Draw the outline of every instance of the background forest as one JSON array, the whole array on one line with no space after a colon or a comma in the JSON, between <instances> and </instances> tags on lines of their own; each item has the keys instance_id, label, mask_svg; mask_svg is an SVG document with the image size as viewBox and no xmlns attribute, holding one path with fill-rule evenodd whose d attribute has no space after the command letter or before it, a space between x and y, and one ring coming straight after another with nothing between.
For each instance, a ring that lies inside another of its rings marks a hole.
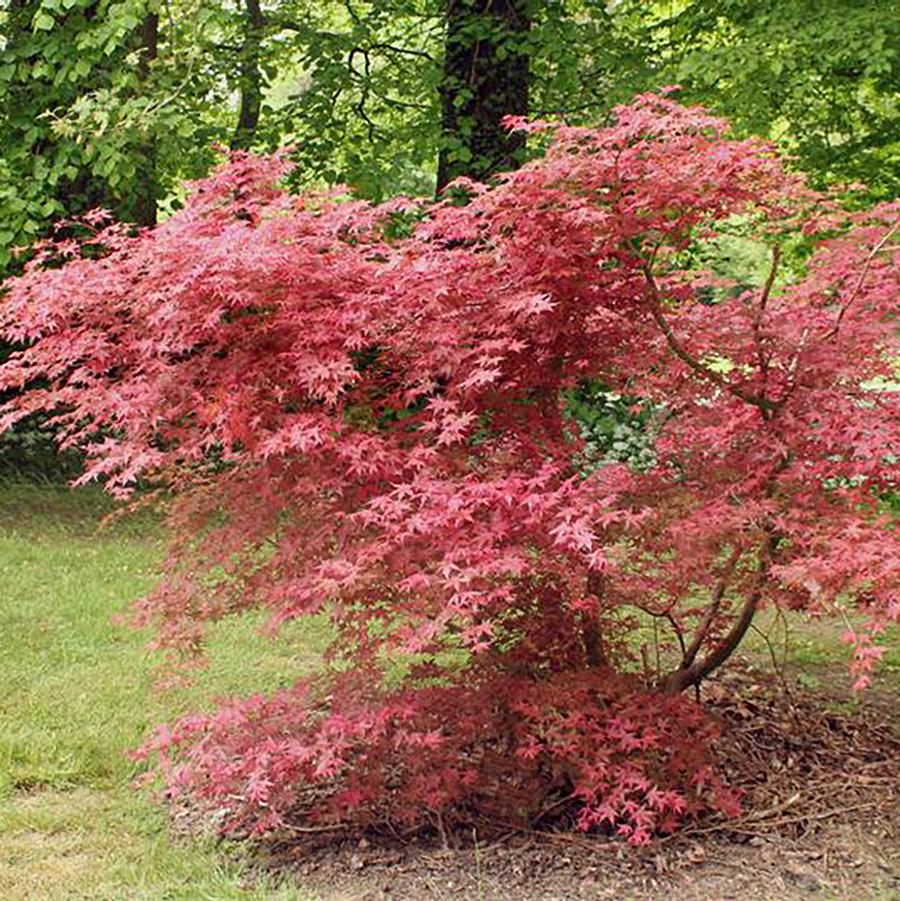
<instances>
[{"instance_id":1,"label":"background forest","mask_svg":"<svg viewBox=\"0 0 900 901\"><path fill-rule=\"evenodd\" d=\"M233 0L223 3L206 0L6 0L0 8L0 98L0 266L13 267L12 252L44 232L49 222L100 205L143 225L166 216L182 202L181 181L207 173L222 146L263 150L290 145L299 164L295 177L306 183L347 184L365 198L380 199L402 192L426 194L455 174L484 175L505 162L493 145L500 115L512 112L579 123L599 124L611 106L663 85L680 84L682 102L697 102L731 118L738 132L772 137L816 183L861 183L869 200L896 196L900 180L900 9L894 0L610 0L449 0L341 0Z\"/></svg>"},{"instance_id":2,"label":"background forest","mask_svg":"<svg viewBox=\"0 0 900 901\"><path fill-rule=\"evenodd\" d=\"M458 0L281 0L229 0L3 0L0 5L0 277L21 271L21 250L48 233L51 223L102 206L123 220L150 226L183 205L185 181L206 175L229 147L268 151L287 146L298 165L292 175L296 188L346 184L360 197L378 201L401 193L427 196L459 174L482 178L524 160L530 149L500 126L503 115L516 114L580 124L602 124L610 108L642 92L677 83L681 103L698 103L730 119L737 135L769 136L817 188L846 186L845 204L863 207L900 193L900 4L895 0ZM71 474L77 458L57 455L42 432L23 427L3 438L2 468L9 473ZM750 247L734 245L725 253L728 273L744 279L762 264Z\"/></svg>"}]
</instances>

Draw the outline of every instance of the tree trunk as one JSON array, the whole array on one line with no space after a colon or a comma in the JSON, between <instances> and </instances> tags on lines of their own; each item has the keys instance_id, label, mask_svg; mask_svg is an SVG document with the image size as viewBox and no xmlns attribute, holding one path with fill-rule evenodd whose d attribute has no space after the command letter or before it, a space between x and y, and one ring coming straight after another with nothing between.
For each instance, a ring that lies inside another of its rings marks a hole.
<instances>
[{"instance_id":1,"label":"tree trunk","mask_svg":"<svg viewBox=\"0 0 900 901\"><path fill-rule=\"evenodd\" d=\"M780 542L780 536L776 535L772 527L768 526L760 549L755 582L745 599L740 612L728 633L701 660L696 657L702 643L706 626L701 626L700 642L687 654L680 667L672 672L660 682L659 689L668 694L678 694L690 687L697 686L710 674L728 660L746 635L761 602L775 553ZM717 607L722 596L712 602Z\"/></svg>"},{"instance_id":2,"label":"tree trunk","mask_svg":"<svg viewBox=\"0 0 900 901\"><path fill-rule=\"evenodd\" d=\"M263 82L260 64L260 55L265 18L261 10L259 0L245 0L245 31L241 50L239 79L240 101L237 126L231 141L231 149L248 149L252 144L259 122L262 104Z\"/></svg>"},{"instance_id":3,"label":"tree trunk","mask_svg":"<svg viewBox=\"0 0 900 901\"><path fill-rule=\"evenodd\" d=\"M150 227L157 223L157 158L155 138L151 134L141 152L142 177L138 183L134 206L134 218L138 225ZM141 31L141 54L138 66L138 77L143 83L149 76L150 63L158 57L159 27L159 17L157 13L151 12L145 16Z\"/></svg>"},{"instance_id":4,"label":"tree trunk","mask_svg":"<svg viewBox=\"0 0 900 901\"><path fill-rule=\"evenodd\" d=\"M456 177L465 176L484 181L497 172L515 167L520 163L525 141L523 134L510 134L501 122L505 115L524 115L528 113L529 59L524 43L530 29L532 0L447 0L447 19L443 83L441 87L443 140L438 163L437 191L441 190Z\"/></svg>"},{"instance_id":5,"label":"tree trunk","mask_svg":"<svg viewBox=\"0 0 900 901\"><path fill-rule=\"evenodd\" d=\"M601 573L591 572L587 578L587 593L595 598L598 608L585 614L582 637L588 666L592 668L604 667L608 665L608 661L604 645L600 622L600 613L599 606L602 601L605 590L604 578Z\"/></svg>"}]
</instances>

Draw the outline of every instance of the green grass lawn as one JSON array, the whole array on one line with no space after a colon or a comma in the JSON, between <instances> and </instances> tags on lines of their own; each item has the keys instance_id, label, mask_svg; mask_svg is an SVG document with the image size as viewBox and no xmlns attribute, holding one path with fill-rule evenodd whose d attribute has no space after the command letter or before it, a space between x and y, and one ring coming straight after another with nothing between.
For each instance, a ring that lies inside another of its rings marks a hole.
<instances>
[{"instance_id":1,"label":"green grass lawn","mask_svg":"<svg viewBox=\"0 0 900 901\"><path fill-rule=\"evenodd\" d=\"M112 623L110 618L150 585L160 553L158 528L148 519L98 532L98 524L109 504L95 492L72 493L60 488L0 487L0 646L3 680L0 690L0 898L150 898L155 899L308 898L295 888L253 883L235 851L177 837L168 831L164 812L131 784L138 768L126 756L153 724L208 703L213 696L274 686L309 670L318 660L322 638L308 627L297 627L278 642L260 642L252 619L228 624L215 632L213 664L190 690L161 694L152 691L156 658L144 648L148 637Z\"/></svg>"},{"instance_id":2,"label":"green grass lawn","mask_svg":"<svg viewBox=\"0 0 900 901\"><path fill-rule=\"evenodd\" d=\"M7 485L0 487L0 649L3 679L0 691L0 899L37 898L157 899L310 898L294 885L261 884L234 847L181 838L169 832L164 811L132 784L138 768L125 753L140 743L148 728L183 711L209 705L215 696L275 688L311 670L319 661L325 630L314 623L297 623L275 642L259 640L257 619L251 617L221 625L212 635L211 663L191 688L163 694L153 691L155 656L145 649L148 636L114 624L111 619L151 584L160 554L161 530L151 518L122 522L102 531L97 526L111 504L97 492ZM789 657L790 667L812 681L845 673L847 650L837 642L835 629L807 626L793 632ZM885 685L900 689L900 640L885 661ZM759 635L752 635L744 652L766 665L769 655ZM763 617L759 623L777 638L778 630Z\"/></svg>"}]
</instances>

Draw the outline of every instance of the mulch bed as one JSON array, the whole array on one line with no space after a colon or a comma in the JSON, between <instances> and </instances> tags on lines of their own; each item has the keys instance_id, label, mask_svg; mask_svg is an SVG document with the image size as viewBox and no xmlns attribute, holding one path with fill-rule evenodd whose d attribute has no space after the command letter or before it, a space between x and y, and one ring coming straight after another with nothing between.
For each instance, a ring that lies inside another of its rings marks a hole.
<instances>
[{"instance_id":1,"label":"mulch bed","mask_svg":"<svg viewBox=\"0 0 900 901\"><path fill-rule=\"evenodd\" d=\"M858 705L835 703L835 698L774 681L746 664L729 669L703 688L703 701L724 726L719 746L729 783L744 789L743 813L738 819L706 818L646 848L634 849L618 841L563 832L486 831L478 833L403 841L384 835L329 837L317 845L306 842L269 847L264 868L290 878L325 901L452 898L503 901L548 901L589 898L664 898L668 901L725 898L781 899L817 896L860 899L900 897L900 711L892 698L881 697Z\"/></svg>"}]
</instances>

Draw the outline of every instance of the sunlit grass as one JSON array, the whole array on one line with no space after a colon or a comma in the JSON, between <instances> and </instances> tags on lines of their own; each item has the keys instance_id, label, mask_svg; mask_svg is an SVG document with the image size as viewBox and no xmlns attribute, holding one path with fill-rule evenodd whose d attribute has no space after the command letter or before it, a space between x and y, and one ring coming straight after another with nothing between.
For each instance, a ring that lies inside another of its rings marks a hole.
<instances>
[{"instance_id":1,"label":"sunlit grass","mask_svg":"<svg viewBox=\"0 0 900 901\"><path fill-rule=\"evenodd\" d=\"M155 656L146 650L147 636L113 623L111 618L151 584L161 550L161 529L149 516L98 532L97 523L112 507L97 492L17 486L0 487L0 648L4 675L0 698L0 898L306 898L299 890L252 883L242 862L207 843L184 840L170 834L163 810L131 784L139 768L125 753L140 743L148 728L185 710L209 705L213 696L269 689L310 671L319 659L323 636L315 624L298 625L274 643L259 640L257 617L223 624L212 634L213 664L190 689L166 693L153 691Z\"/></svg>"},{"instance_id":2,"label":"sunlit grass","mask_svg":"<svg viewBox=\"0 0 900 901\"><path fill-rule=\"evenodd\" d=\"M0 487L0 646L3 680L0 690L0 899L108 898L184 899L309 898L299 887L261 882L238 848L173 835L163 809L132 783L140 768L127 755L153 725L186 710L210 706L216 696L254 692L286 685L318 665L326 631L316 622L296 623L274 642L259 638L260 616L247 616L219 625L211 636L210 664L190 688L162 694L153 690L157 657L145 648L148 637L111 621L152 584L161 554L162 528L148 513L98 532L98 524L114 507L97 491L8 485ZM849 659L836 625L791 619L786 659L791 672L814 685L833 685ZM884 664L883 688L900 689L900 638L894 630ZM760 632L752 632L741 652L763 667L768 665L769 649ZM757 623L780 658L783 654L781 624L765 613ZM639 641L653 640L649 622L641 631Z\"/></svg>"}]
</instances>

